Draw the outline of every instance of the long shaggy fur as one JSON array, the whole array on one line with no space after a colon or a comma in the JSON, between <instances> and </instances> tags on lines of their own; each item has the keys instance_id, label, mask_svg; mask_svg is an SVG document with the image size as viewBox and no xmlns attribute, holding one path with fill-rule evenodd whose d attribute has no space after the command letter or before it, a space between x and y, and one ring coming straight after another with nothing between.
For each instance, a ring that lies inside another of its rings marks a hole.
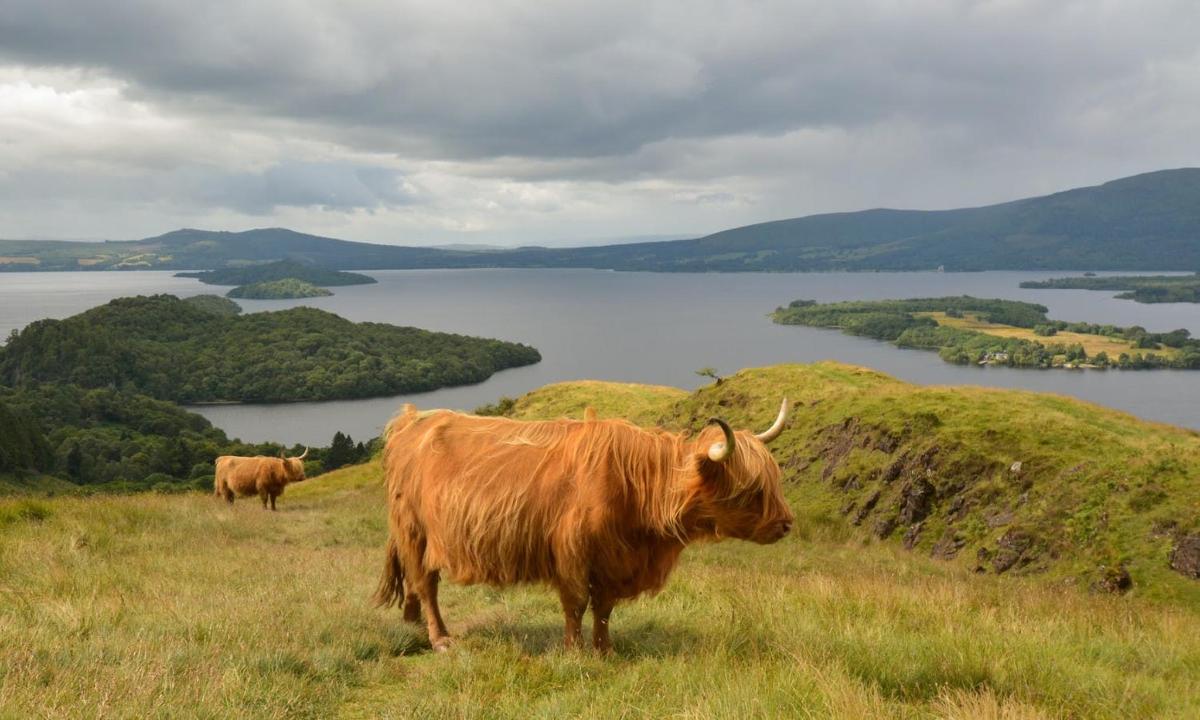
<instances>
[{"instance_id":1,"label":"long shaggy fur","mask_svg":"<svg viewBox=\"0 0 1200 720\"><path fill-rule=\"evenodd\" d=\"M405 582L440 572L459 583L485 583L498 586L543 581L557 588L564 599L598 597L614 601L661 589L687 542L733 537L771 543L784 533L792 518L782 494L779 468L764 445L747 432L736 433L736 452L723 464L709 460L705 450L724 436L712 427L693 439L656 429L643 429L621 420L597 420L591 412L585 421L522 422L441 411L418 413L410 406L386 428L384 459L388 493L390 532L384 571L375 600L389 605L414 592Z\"/></svg>"},{"instance_id":2,"label":"long shaggy fur","mask_svg":"<svg viewBox=\"0 0 1200 720\"><path fill-rule=\"evenodd\" d=\"M220 456L215 460L214 495L232 503L235 497L260 496L265 508L269 500L272 510L278 496L283 494L286 484L305 480L303 462L297 458L285 458L262 456L249 457L231 456Z\"/></svg>"}]
</instances>

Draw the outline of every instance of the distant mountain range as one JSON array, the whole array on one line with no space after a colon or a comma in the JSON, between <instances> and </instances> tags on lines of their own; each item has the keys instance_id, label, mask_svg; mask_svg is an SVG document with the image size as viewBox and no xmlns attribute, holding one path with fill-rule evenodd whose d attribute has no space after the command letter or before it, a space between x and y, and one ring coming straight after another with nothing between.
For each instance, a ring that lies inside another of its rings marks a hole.
<instances>
[{"instance_id":1,"label":"distant mountain range","mask_svg":"<svg viewBox=\"0 0 1200 720\"><path fill-rule=\"evenodd\" d=\"M290 259L334 269L518 267L568 267L639 271L762 271L911 270L1200 270L1200 167L1150 172L1090 187L983 207L936 211L879 209L809 216L739 227L696 239L627 243L575 248L427 248L380 245L332 239L279 228L226 232L185 229L134 242L0 241L0 270L135 269L200 269Z\"/></svg>"}]
</instances>

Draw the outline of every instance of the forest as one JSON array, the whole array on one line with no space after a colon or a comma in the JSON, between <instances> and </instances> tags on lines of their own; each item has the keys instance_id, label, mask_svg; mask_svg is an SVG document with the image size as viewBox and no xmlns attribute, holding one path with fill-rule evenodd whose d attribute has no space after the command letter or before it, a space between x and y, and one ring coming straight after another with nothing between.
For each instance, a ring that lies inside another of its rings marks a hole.
<instances>
[{"instance_id":1,"label":"forest","mask_svg":"<svg viewBox=\"0 0 1200 720\"><path fill-rule=\"evenodd\" d=\"M252 299L292 299L331 296L332 292L308 282L294 278L285 278L280 280L258 282L235 287L226 294L227 298Z\"/></svg>"},{"instance_id":2,"label":"forest","mask_svg":"<svg viewBox=\"0 0 1200 720\"><path fill-rule=\"evenodd\" d=\"M276 443L245 443L230 439L205 418L173 404L142 395L110 389L85 389L75 385L40 384L17 389L0 386L0 475L17 476L46 475L78 485L81 489L104 492L205 490L212 488L213 460L220 455L278 455L281 451L294 455L303 451L298 445L286 448ZM377 441L355 443L349 436L337 431L328 447L311 449L305 465L309 477L369 458Z\"/></svg>"},{"instance_id":3,"label":"forest","mask_svg":"<svg viewBox=\"0 0 1200 720\"><path fill-rule=\"evenodd\" d=\"M1166 333L1151 333L1139 326L1125 327L1087 323L1072 323L1048 319L1046 306L1024 302L960 296L901 300L859 301L820 304L810 300L795 300L787 308L777 308L772 317L776 323L841 329L847 333L893 342L899 347L936 350L945 361L959 364L982 363L1020 367L1045 368L1063 365L1144 369L1167 368L1200 369L1200 340L1193 339L1185 328ZM1006 336L939 323L930 313L942 313L951 320L969 314L986 323L1028 329L1039 340ZM1061 332L1117 339L1128 343L1129 351L1113 356L1105 351L1089 354L1082 343L1069 343L1053 340Z\"/></svg>"},{"instance_id":4,"label":"forest","mask_svg":"<svg viewBox=\"0 0 1200 720\"><path fill-rule=\"evenodd\" d=\"M1190 275L1158 276L1117 276L1099 277L1092 275L1058 278L1041 281L1026 281L1021 283L1019 287L1033 289L1076 289L1124 291L1114 297L1122 299L1130 299L1142 303L1166 303L1181 302L1200 303L1200 273Z\"/></svg>"},{"instance_id":5,"label":"forest","mask_svg":"<svg viewBox=\"0 0 1200 720\"><path fill-rule=\"evenodd\" d=\"M280 311L238 315L218 314L170 295L121 298L64 320L40 320L13 334L0 352L0 383L19 388L40 383L74 384L86 388L111 388L180 403L227 402L282 402L377 397L480 382L499 370L535 363L542 359L536 349L520 344L376 323L355 323L322 310L300 307Z\"/></svg>"},{"instance_id":6,"label":"forest","mask_svg":"<svg viewBox=\"0 0 1200 720\"><path fill-rule=\"evenodd\" d=\"M177 277L195 278L206 284L239 286L260 283L279 281L287 279L298 280L320 287L329 287L377 283L374 278L362 274L321 268L305 263L293 260L280 260L274 262L222 268L204 271L175 273Z\"/></svg>"}]
</instances>

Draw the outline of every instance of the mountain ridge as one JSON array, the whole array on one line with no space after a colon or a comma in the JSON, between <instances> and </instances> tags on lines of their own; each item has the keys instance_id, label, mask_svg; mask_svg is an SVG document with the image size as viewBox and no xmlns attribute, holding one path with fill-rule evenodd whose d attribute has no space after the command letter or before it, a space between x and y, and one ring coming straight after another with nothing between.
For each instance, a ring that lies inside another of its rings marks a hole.
<instances>
[{"instance_id":1,"label":"mountain ridge","mask_svg":"<svg viewBox=\"0 0 1200 720\"><path fill-rule=\"evenodd\" d=\"M272 227L240 231L175 230L143 240L76 243L68 241L0 241L0 270L183 269L211 268L292 259L334 269L517 268L578 268L664 272L797 271L1034 270L1200 270L1200 167L1155 171L1044 195L967 208L928 210L881 208L779 219L732 228L696 238L562 248L528 246L506 249L472 250L362 243Z\"/></svg>"}]
</instances>

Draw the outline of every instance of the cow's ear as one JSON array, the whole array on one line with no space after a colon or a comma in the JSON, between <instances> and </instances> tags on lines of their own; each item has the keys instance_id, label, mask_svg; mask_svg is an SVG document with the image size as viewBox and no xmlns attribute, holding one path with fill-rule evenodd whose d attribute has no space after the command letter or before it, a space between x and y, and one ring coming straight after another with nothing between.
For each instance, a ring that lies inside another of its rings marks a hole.
<instances>
[{"instance_id":1,"label":"cow's ear","mask_svg":"<svg viewBox=\"0 0 1200 720\"><path fill-rule=\"evenodd\" d=\"M702 484L710 487L714 487L720 484L724 475L725 469L722 463L713 461L709 456L708 452L706 451L697 452L694 459L696 464L697 474Z\"/></svg>"}]
</instances>

